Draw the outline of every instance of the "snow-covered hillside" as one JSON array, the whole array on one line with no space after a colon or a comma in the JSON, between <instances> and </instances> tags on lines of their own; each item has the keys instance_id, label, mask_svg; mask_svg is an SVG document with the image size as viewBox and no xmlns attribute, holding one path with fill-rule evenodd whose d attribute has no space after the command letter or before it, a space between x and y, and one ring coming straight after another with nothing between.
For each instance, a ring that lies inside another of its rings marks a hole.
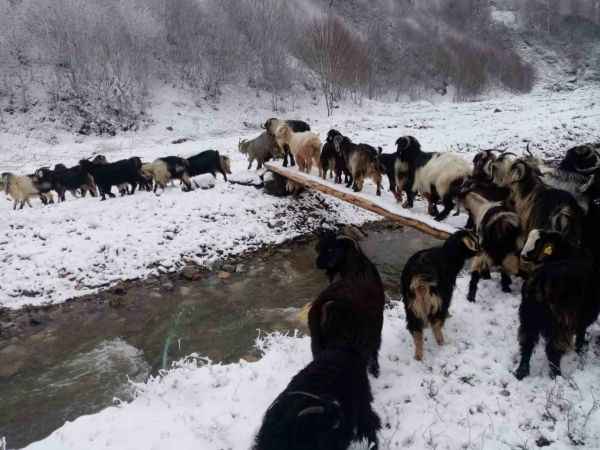
<instances>
[{"instance_id":1,"label":"snow-covered hillside","mask_svg":"<svg viewBox=\"0 0 600 450\"><path fill-rule=\"evenodd\" d=\"M310 230L323 219L329 222L361 223L377 217L327 197L328 209L314 207L324 197L309 195L302 201L269 197L252 187L227 184L219 177L214 188L185 193L173 187L160 197L144 192L103 202L91 198L75 199L68 194L66 203L45 207L36 202L33 209L12 212L9 201L0 200L0 306L19 308L27 304L58 302L108 286L120 280L179 269L186 261L208 266L230 255L238 254L265 244L279 242ZM383 147L384 152L392 152L397 137L409 134L418 138L427 151L461 151L468 160L480 148L496 147L517 152L524 150L527 141L541 156L552 156L577 143L600 139L600 89L589 88L553 94L542 89L526 96L513 96L468 103L385 103L365 101L361 107L347 104L328 119L320 105L298 100L293 109L279 115L307 120L322 137L333 127L359 141ZM0 135L0 170L27 174L39 167L57 163L76 164L79 159L100 153L113 160L136 155L147 161L166 155L188 156L213 147L233 158L233 180L257 180L256 170L247 171L245 158L237 152L238 139L258 136L260 123L274 114L268 109L269 99L255 97L248 91L229 92L227 96L238 100L217 106L196 102L177 91L160 90L156 98L153 115L157 123L145 131L108 138L76 137L49 124L29 130L17 115L10 129ZM395 202L390 192L384 192L385 201ZM190 139L180 144L170 143L179 138ZM366 191L373 193L372 185Z\"/></svg>"}]
</instances>

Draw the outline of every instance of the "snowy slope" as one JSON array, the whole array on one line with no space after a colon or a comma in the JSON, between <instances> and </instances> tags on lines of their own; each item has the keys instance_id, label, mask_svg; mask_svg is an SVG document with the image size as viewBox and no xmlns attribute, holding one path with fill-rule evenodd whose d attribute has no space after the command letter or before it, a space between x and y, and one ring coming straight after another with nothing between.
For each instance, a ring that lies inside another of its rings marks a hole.
<instances>
[{"instance_id":1,"label":"snowy slope","mask_svg":"<svg viewBox=\"0 0 600 450\"><path fill-rule=\"evenodd\" d=\"M510 372L516 367L518 297L500 292L498 280L482 282L478 304L465 302L468 278L460 278L454 297L452 315L445 328L447 345L436 347L430 332L426 332L425 358L422 363L414 361L412 340L405 328L403 307L395 301L385 314L380 379L372 379L376 410L382 419L383 427L379 435L382 450L401 448L424 449L531 449L546 445L553 450L572 448L595 449L600 446L600 415L598 411L600 366L597 344L580 361L572 354L563 359L564 378L550 380L542 346L533 357L532 376L519 383ZM274 335L258 337L257 344L265 353L259 361L224 365L207 363L200 358L195 362L192 358L164 375L137 386L138 396L133 402L109 408L95 415L82 417L64 426L42 441L28 446L27 450L117 450L162 449L195 450L248 449L265 410L294 374L310 361L310 343L307 337ZM600 332L596 324L591 330L595 342Z\"/></svg>"},{"instance_id":2,"label":"snowy slope","mask_svg":"<svg viewBox=\"0 0 600 450\"><path fill-rule=\"evenodd\" d=\"M310 230L323 219L329 222L361 223L377 217L332 199L326 199L329 209L313 208L325 197L309 195L301 201L268 197L253 188L226 184L219 178L214 189L184 193L173 187L160 197L147 193L101 202L96 199L73 199L69 195L66 203L44 208L36 201L34 208L13 212L8 201L0 200L0 306L19 308L27 304L63 301L115 283L121 279L143 277L158 271L175 270L187 261L209 265L228 255L238 254L264 244L279 242ZM532 149L543 149L543 155L553 155L577 143L600 139L600 90L591 87L564 93L550 93L540 90L526 96L511 96L468 103L387 103L365 101L362 106L346 104L328 119L319 103L309 100L288 102L286 107L295 109L277 115L307 120L323 137L332 126L356 140L383 147L385 152L392 152L397 137L408 134L416 136L426 150L465 152L466 159L479 148L499 147L518 152L524 149L526 141L532 141ZM160 156L173 155L188 156L209 148L215 148L233 158L234 179L243 180L256 179L255 170L247 171L245 159L236 150L239 138L253 137L260 133L259 124L275 113L268 109L268 98L258 98L252 91L237 91L224 96L237 99L217 106L197 101L179 92L162 88L157 93L153 111L156 123L145 131L109 138L75 137L46 123L24 124L23 117L15 116L0 135L0 172L28 173L41 166L58 163L74 164L81 158L102 152L111 160L137 155L148 161ZM170 142L183 137L190 140L177 146ZM384 192L384 201L394 202L390 192ZM307 209L314 213L305 220ZM367 193L373 193L373 186L367 186Z\"/></svg>"}]
</instances>

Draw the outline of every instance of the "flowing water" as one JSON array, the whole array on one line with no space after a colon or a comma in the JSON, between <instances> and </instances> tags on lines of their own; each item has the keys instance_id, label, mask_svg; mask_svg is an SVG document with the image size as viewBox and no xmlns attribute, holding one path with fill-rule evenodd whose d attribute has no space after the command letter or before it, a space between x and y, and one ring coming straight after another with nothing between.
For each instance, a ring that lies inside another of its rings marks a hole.
<instances>
[{"instance_id":1,"label":"flowing water","mask_svg":"<svg viewBox=\"0 0 600 450\"><path fill-rule=\"evenodd\" d=\"M40 313L32 313L27 317L29 332L6 339L0 338L0 438L6 435L8 448L18 448L46 436L65 422L84 414L90 414L112 404L115 398L126 400L131 398L132 390L129 380L139 381L191 353L208 356L214 361L232 362L242 358L250 360L257 357L253 344L259 330L267 332L306 329L299 319L300 308L315 298L327 283L326 275L315 268L315 241L308 241L284 246L246 261L233 273L207 274L194 282L175 276L126 283L124 288L117 288ZM378 267L390 296L397 297L401 270L408 257L416 251L440 243L415 231L397 228L369 232L368 238L360 245Z\"/></svg>"}]
</instances>

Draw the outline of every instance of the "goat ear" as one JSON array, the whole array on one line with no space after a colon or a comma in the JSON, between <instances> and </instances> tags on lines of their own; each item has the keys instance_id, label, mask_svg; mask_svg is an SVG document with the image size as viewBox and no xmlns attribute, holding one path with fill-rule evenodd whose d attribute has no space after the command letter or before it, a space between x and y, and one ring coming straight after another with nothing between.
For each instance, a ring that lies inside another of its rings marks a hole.
<instances>
[{"instance_id":1,"label":"goat ear","mask_svg":"<svg viewBox=\"0 0 600 450\"><path fill-rule=\"evenodd\" d=\"M479 243L477 237L474 233L468 232L462 239L463 242L466 247L470 250L475 253L479 252Z\"/></svg>"},{"instance_id":2,"label":"goat ear","mask_svg":"<svg viewBox=\"0 0 600 450\"><path fill-rule=\"evenodd\" d=\"M510 171L511 177L511 181L516 182L518 182L524 179L526 172L526 167L524 163L520 162L514 164L511 169Z\"/></svg>"},{"instance_id":3,"label":"goat ear","mask_svg":"<svg viewBox=\"0 0 600 450\"><path fill-rule=\"evenodd\" d=\"M322 406L314 406L303 409L297 415L297 417L301 417L305 416L323 414L325 413L325 408Z\"/></svg>"}]
</instances>

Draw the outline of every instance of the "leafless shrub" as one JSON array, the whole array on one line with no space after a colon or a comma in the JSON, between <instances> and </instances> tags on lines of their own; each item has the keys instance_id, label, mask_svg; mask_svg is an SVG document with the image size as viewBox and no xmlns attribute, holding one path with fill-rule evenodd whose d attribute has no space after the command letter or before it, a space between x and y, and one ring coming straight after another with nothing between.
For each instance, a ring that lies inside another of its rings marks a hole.
<instances>
[{"instance_id":1,"label":"leafless shrub","mask_svg":"<svg viewBox=\"0 0 600 450\"><path fill-rule=\"evenodd\" d=\"M356 93L365 83L367 76L367 71L364 64L367 58L367 49L363 42L346 27L340 18L331 14L315 19L306 25L305 37L299 45L299 55L303 60L317 75L326 106L328 115L331 115L336 103L341 97L345 90Z\"/></svg>"}]
</instances>

